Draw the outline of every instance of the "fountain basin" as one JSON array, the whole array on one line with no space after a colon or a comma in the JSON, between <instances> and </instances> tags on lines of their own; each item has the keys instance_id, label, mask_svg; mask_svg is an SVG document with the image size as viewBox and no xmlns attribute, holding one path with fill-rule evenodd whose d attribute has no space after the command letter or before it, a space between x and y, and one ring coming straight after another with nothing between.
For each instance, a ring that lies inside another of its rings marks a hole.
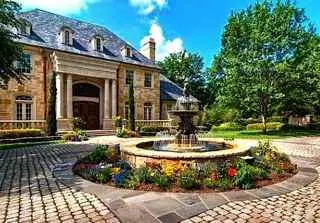
<instances>
[{"instance_id":1,"label":"fountain basin","mask_svg":"<svg viewBox=\"0 0 320 223\"><path fill-rule=\"evenodd\" d=\"M247 140L243 141L241 140L237 140L231 143L225 142L222 140L213 140L211 139L203 140L211 144L215 145L224 143L225 148L216 150L208 151L180 151L174 151L156 150L150 149L154 141L158 140L157 138L153 139L148 138L124 143L120 147L122 159L126 161L135 167L140 167L145 165L146 163L151 162L161 163L162 162L173 162L178 164L181 163L185 164L190 163L201 163L209 161L213 161L218 163L227 160L232 160L239 156L243 156L247 155L252 147L256 146L256 142Z\"/></svg>"}]
</instances>

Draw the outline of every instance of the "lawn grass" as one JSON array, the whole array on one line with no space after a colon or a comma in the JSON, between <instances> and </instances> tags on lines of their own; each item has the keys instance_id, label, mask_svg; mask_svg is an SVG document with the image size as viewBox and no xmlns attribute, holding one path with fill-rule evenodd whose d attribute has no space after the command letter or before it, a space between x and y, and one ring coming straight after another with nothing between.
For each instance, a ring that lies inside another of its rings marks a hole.
<instances>
[{"instance_id":1,"label":"lawn grass","mask_svg":"<svg viewBox=\"0 0 320 223\"><path fill-rule=\"evenodd\" d=\"M0 150L14 149L18 148L27 147L38 145L42 145L55 144L60 144L64 142L63 140L51 140L53 141L48 141L32 142L16 143L4 144L0 144Z\"/></svg>"},{"instance_id":2,"label":"lawn grass","mask_svg":"<svg viewBox=\"0 0 320 223\"><path fill-rule=\"evenodd\" d=\"M231 131L223 131L219 130L217 131L210 131L207 135L207 137L218 138L233 139L231 138L240 139L256 139L260 140L267 139L282 139L292 137L314 136L320 136L320 131L312 130L286 130L288 131L282 130L276 130L268 131L267 134L263 134L263 132L259 130L253 130Z\"/></svg>"}]
</instances>

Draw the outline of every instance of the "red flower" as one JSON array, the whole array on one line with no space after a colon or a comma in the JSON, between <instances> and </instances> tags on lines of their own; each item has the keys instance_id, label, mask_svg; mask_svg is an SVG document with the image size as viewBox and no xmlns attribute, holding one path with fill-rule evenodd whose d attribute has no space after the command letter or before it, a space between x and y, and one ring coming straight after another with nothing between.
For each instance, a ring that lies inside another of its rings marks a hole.
<instances>
[{"instance_id":1,"label":"red flower","mask_svg":"<svg viewBox=\"0 0 320 223\"><path fill-rule=\"evenodd\" d=\"M233 177L237 175L237 170L235 168L232 167L228 168L227 173L227 174L229 177Z\"/></svg>"}]
</instances>

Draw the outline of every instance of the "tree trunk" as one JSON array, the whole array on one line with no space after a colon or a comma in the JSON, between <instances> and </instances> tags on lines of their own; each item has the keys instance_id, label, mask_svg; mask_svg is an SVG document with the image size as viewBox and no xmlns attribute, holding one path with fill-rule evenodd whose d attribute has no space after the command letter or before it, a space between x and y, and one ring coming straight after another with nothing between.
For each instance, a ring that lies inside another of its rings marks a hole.
<instances>
[{"instance_id":1,"label":"tree trunk","mask_svg":"<svg viewBox=\"0 0 320 223\"><path fill-rule=\"evenodd\" d=\"M267 96L263 96L261 99L260 106L261 104L261 114L263 126L263 134L266 134L267 132L267 124L268 108L268 98Z\"/></svg>"}]
</instances>

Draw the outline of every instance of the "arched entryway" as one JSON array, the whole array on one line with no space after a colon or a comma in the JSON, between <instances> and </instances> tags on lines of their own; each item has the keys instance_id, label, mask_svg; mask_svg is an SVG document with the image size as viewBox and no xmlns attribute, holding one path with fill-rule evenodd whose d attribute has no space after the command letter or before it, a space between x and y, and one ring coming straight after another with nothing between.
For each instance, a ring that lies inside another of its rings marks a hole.
<instances>
[{"instance_id":1,"label":"arched entryway","mask_svg":"<svg viewBox=\"0 0 320 223\"><path fill-rule=\"evenodd\" d=\"M94 130L99 129L100 125L100 88L92 84L88 83L77 83L73 85L73 116L76 117L80 117L85 123L84 129L88 130Z\"/></svg>"}]
</instances>

